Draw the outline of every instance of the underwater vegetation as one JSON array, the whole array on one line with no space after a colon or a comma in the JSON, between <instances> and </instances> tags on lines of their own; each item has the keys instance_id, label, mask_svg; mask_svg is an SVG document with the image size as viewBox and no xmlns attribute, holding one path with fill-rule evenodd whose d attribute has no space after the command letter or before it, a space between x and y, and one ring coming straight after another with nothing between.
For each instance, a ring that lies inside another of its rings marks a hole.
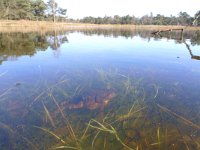
<instances>
[{"instance_id":1,"label":"underwater vegetation","mask_svg":"<svg viewBox=\"0 0 200 150\"><path fill-rule=\"evenodd\" d=\"M186 31L180 38L180 33L163 34L157 38L152 36L150 31L122 30L111 30L81 29L74 33L57 31L46 34L26 33L4 33L0 34L0 111L0 150L21 150L25 149L36 150L53 149L104 150L200 150L200 107L199 96L200 80L198 48L199 33L195 31Z\"/></svg>"},{"instance_id":2,"label":"underwater vegetation","mask_svg":"<svg viewBox=\"0 0 200 150\"><path fill-rule=\"evenodd\" d=\"M50 83L42 79L35 83L34 89L30 89L30 100L22 104L20 101L8 101L13 97L20 97L17 88L23 88L19 91L26 90L25 83L21 83L6 90L0 95L1 111L3 114L0 119L0 139L3 139L0 146L4 149L84 149L107 149L148 150L163 150L176 149L189 150L200 149L200 131L199 120L182 115L178 108L175 112L172 106L162 100L167 98L163 93L164 88L160 85L148 82L142 78L138 78L132 71L128 74L122 73L117 70L96 68L87 75L83 76L84 72L76 71L75 76L71 77L68 73L58 72L54 75L59 78L55 81ZM92 73L93 78L89 78ZM1 74L2 77L6 72Z\"/></svg>"}]
</instances>

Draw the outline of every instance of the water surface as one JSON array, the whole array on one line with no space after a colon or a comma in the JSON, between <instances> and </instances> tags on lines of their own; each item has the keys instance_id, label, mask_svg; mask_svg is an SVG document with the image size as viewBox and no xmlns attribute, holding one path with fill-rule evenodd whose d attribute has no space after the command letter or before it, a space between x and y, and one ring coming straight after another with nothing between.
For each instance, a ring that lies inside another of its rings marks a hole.
<instances>
[{"instance_id":1,"label":"water surface","mask_svg":"<svg viewBox=\"0 0 200 150\"><path fill-rule=\"evenodd\" d=\"M65 31L61 32L55 31L46 34L32 33L0 33L0 40L0 149L51 149L55 148L76 149L137 149L141 150L152 149L169 149L176 150L200 149L200 61L200 33L197 31L188 31L183 33L177 32L165 34L158 36L152 36L150 31L124 30L81 30L77 31Z\"/></svg>"}]
</instances>

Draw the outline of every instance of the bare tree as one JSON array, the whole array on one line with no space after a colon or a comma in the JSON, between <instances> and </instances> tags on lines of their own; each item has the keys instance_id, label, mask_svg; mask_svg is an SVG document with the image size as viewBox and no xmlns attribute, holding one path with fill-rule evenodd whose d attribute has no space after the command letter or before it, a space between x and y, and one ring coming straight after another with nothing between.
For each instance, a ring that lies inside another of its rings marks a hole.
<instances>
[{"instance_id":1,"label":"bare tree","mask_svg":"<svg viewBox=\"0 0 200 150\"><path fill-rule=\"evenodd\" d=\"M58 4L54 1L56 0L49 0L48 3L47 3L50 11L53 16L53 22L56 22L56 10L58 6Z\"/></svg>"},{"instance_id":2,"label":"bare tree","mask_svg":"<svg viewBox=\"0 0 200 150\"><path fill-rule=\"evenodd\" d=\"M59 17L64 17L66 15L67 9L64 9L60 7L59 8L57 2L54 0L49 0L47 4L51 15L53 16L53 22L56 22L56 15L59 14Z\"/></svg>"}]
</instances>

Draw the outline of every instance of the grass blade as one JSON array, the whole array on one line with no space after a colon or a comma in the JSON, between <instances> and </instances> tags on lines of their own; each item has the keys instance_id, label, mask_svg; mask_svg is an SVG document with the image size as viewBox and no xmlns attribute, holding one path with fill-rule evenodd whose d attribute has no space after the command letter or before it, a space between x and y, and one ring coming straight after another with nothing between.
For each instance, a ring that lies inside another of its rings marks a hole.
<instances>
[{"instance_id":1,"label":"grass blade","mask_svg":"<svg viewBox=\"0 0 200 150\"><path fill-rule=\"evenodd\" d=\"M44 104L43 102L43 106L48 119L49 119L50 122L53 127L55 128L55 124L50 114L50 113L47 108Z\"/></svg>"},{"instance_id":2,"label":"grass blade","mask_svg":"<svg viewBox=\"0 0 200 150\"><path fill-rule=\"evenodd\" d=\"M55 134L51 131L48 130L48 129L36 126L32 126L39 129L47 133L48 133L53 136L57 139L64 144L66 144L66 142L61 138Z\"/></svg>"},{"instance_id":3,"label":"grass blade","mask_svg":"<svg viewBox=\"0 0 200 150\"><path fill-rule=\"evenodd\" d=\"M59 149L76 149L77 150L77 148L76 147L66 146L61 146L53 148L54 150Z\"/></svg>"},{"instance_id":4,"label":"grass blade","mask_svg":"<svg viewBox=\"0 0 200 150\"><path fill-rule=\"evenodd\" d=\"M162 110L168 113L169 113L183 121L184 123L199 130L200 130L200 126L183 117L179 115L165 107L158 104L156 105Z\"/></svg>"}]
</instances>

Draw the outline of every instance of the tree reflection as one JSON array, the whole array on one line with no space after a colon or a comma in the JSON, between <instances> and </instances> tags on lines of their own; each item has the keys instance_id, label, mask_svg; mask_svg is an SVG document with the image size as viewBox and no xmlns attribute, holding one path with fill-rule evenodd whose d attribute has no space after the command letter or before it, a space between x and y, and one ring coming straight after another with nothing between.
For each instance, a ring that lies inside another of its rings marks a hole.
<instances>
[{"instance_id":1,"label":"tree reflection","mask_svg":"<svg viewBox=\"0 0 200 150\"><path fill-rule=\"evenodd\" d=\"M12 33L8 34L2 33L0 35L0 65L3 61L10 60L15 60L20 56L30 56L30 57L37 53L37 51L44 51L49 47L53 50L57 51L58 49L63 43L68 42L68 40L66 34L67 33L58 33L55 31L52 33L47 33L46 35L35 33Z\"/></svg>"},{"instance_id":2,"label":"tree reflection","mask_svg":"<svg viewBox=\"0 0 200 150\"><path fill-rule=\"evenodd\" d=\"M71 32L70 30L66 31L55 31L57 30L44 34L34 33L0 33L0 64L4 61L6 61L11 60L9 61L17 60L18 57L23 56L30 56L30 57L34 55L39 51L44 51L48 49L49 46L53 51L53 53L55 57L59 57L60 53L60 46L65 43L68 43L67 33ZM128 38L132 38L136 36L139 36L149 42L153 39L154 40L159 40L163 38L171 39L176 41L175 42L178 44L185 44L183 39L190 39L191 43L191 45L200 45L200 31L185 31L180 33L179 31L164 33L157 35L156 36L151 34L153 32L150 30L143 30L135 28L132 29L126 28L115 29L111 28L106 28L104 29L81 29L74 31L73 29L72 32L79 32L85 35L102 35L106 37L112 37L116 38L120 36L123 37ZM197 58L193 56L192 58Z\"/></svg>"},{"instance_id":3,"label":"tree reflection","mask_svg":"<svg viewBox=\"0 0 200 150\"><path fill-rule=\"evenodd\" d=\"M184 43L186 46L186 47L188 50L191 57L191 59L200 60L200 56L196 55L194 55L190 47L186 42L185 40Z\"/></svg>"},{"instance_id":4,"label":"tree reflection","mask_svg":"<svg viewBox=\"0 0 200 150\"><path fill-rule=\"evenodd\" d=\"M194 37L193 35L191 39L191 43L194 47L194 45L200 45L200 31L198 31L194 34Z\"/></svg>"},{"instance_id":5,"label":"tree reflection","mask_svg":"<svg viewBox=\"0 0 200 150\"><path fill-rule=\"evenodd\" d=\"M185 44L186 47L189 52L189 53L191 57L191 59L200 60L200 56L196 55L194 55L189 45L186 41L186 39L190 39L191 44L192 46L199 45L200 45L200 32L198 31L194 32L196 33L190 32L192 31L186 32L184 35L183 31L183 30L178 34L177 32L176 37L173 37L172 39L173 34L170 33L172 32L165 32L164 34L160 34L160 33L155 36L155 37L160 38L164 38L176 40L174 41L178 44L183 44L181 43ZM193 33L192 35L189 34ZM188 37L189 35L190 37L190 38Z\"/></svg>"}]
</instances>

